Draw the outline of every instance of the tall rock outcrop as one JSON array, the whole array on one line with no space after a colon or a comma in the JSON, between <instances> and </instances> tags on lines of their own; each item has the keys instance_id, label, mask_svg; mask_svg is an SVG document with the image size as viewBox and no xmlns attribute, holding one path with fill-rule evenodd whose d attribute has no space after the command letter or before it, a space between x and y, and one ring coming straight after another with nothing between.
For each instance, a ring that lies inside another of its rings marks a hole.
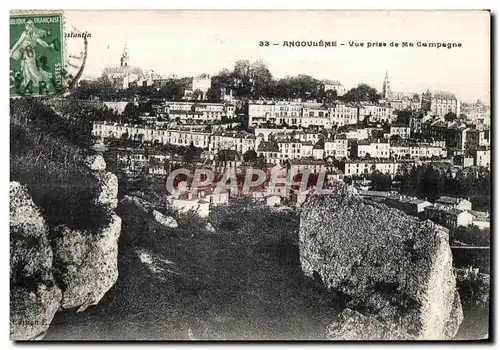
<instances>
[{"instance_id":1,"label":"tall rock outcrop","mask_svg":"<svg viewBox=\"0 0 500 350\"><path fill-rule=\"evenodd\" d=\"M24 187L17 182L10 182L10 290L10 336L12 340L28 340L37 339L43 336L59 307L62 294L55 281L52 271L53 255L48 238L48 228L42 216Z\"/></svg>"},{"instance_id":2,"label":"tall rock outcrop","mask_svg":"<svg viewBox=\"0 0 500 350\"><path fill-rule=\"evenodd\" d=\"M66 309L78 307L78 312L85 310L89 306L97 304L118 279L118 240L121 229L121 218L114 213L110 211L111 221L104 227L95 232L72 230L62 224L54 229L55 234L52 243L54 250L54 273L57 279L64 287L61 303L61 307Z\"/></svg>"},{"instance_id":3,"label":"tall rock outcrop","mask_svg":"<svg viewBox=\"0 0 500 350\"><path fill-rule=\"evenodd\" d=\"M422 221L387 206L362 199L348 187L339 183L334 189L335 195L324 198L314 198L305 204L301 213L299 245L302 269L309 276L318 275L326 286L344 295L347 301L347 308L337 320L333 320L326 334L331 339L451 339L457 332L463 316L452 265L452 257L447 230L429 221Z\"/></svg>"},{"instance_id":4,"label":"tall rock outcrop","mask_svg":"<svg viewBox=\"0 0 500 350\"><path fill-rule=\"evenodd\" d=\"M106 168L106 163L102 155L98 154L96 155L90 155L85 159L85 163L88 168L95 171L104 171Z\"/></svg>"},{"instance_id":5,"label":"tall rock outcrop","mask_svg":"<svg viewBox=\"0 0 500 350\"><path fill-rule=\"evenodd\" d=\"M95 201L96 205L103 207L109 219L106 224L91 230L75 230L63 225L48 227L38 208L33 202L26 187L21 186L18 182L10 182L10 267L11 303L10 332L12 340L23 340L42 339L56 312L61 309L78 308L77 311L83 311L89 306L98 303L109 289L113 286L118 277L118 241L121 230L121 219L114 211L117 205L118 181L116 175L105 171L105 163L101 156L96 156L88 160L87 165L92 169L99 182L100 187Z\"/></svg>"},{"instance_id":6,"label":"tall rock outcrop","mask_svg":"<svg viewBox=\"0 0 500 350\"><path fill-rule=\"evenodd\" d=\"M96 200L96 204L101 205L107 206L111 209L116 209L118 202L118 179L116 175L110 172L102 171L96 172L96 176L99 181L100 187L100 192Z\"/></svg>"}]
</instances>

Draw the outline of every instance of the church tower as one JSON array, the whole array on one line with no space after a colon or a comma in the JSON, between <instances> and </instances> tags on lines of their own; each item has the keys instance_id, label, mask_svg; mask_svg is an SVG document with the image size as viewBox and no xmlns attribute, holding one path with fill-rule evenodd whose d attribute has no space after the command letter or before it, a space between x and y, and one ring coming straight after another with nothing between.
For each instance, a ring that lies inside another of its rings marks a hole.
<instances>
[{"instance_id":1,"label":"church tower","mask_svg":"<svg viewBox=\"0 0 500 350\"><path fill-rule=\"evenodd\" d=\"M128 61L129 57L128 54L127 45L125 44L124 50L122 54L122 56L120 60L120 65L121 67L125 67L128 66Z\"/></svg>"},{"instance_id":2,"label":"church tower","mask_svg":"<svg viewBox=\"0 0 500 350\"><path fill-rule=\"evenodd\" d=\"M386 71L385 78L383 83L382 94L382 98L386 100L390 100L392 97L392 93L389 79L387 69Z\"/></svg>"}]
</instances>

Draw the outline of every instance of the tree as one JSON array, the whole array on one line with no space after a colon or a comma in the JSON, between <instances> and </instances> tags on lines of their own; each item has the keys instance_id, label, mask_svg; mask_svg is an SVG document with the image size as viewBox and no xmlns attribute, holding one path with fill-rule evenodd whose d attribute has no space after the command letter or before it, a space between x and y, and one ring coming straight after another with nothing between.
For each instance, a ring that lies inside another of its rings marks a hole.
<instances>
[{"instance_id":1,"label":"tree","mask_svg":"<svg viewBox=\"0 0 500 350\"><path fill-rule=\"evenodd\" d=\"M250 82L251 86L251 90L250 90L252 98L257 99L263 96L271 96L273 93L274 83L272 75L270 71L266 65L262 61L258 60L251 64L249 72Z\"/></svg>"},{"instance_id":2,"label":"tree","mask_svg":"<svg viewBox=\"0 0 500 350\"><path fill-rule=\"evenodd\" d=\"M327 90L324 94L324 102L327 103L332 103L339 99L338 98L337 91L335 90Z\"/></svg>"},{"instance_id":3,"label":"tree","mask_svg":"<svg viewBox=\"0 0 500 350\"><path fill-rule=\"evenodd\" d=\"M398 171L395 177L395 181L399 183L399 192L402 193L409 193L411 184L410 174L407 166L403 165L402 165L400 169Z\"/></svg>"},{"instance_id":4,"label":"tree","mask_svg":"<svg viewBox=\"0 0 500 350\"><path fill-rule=\"evenodd\" d=\"M151 100L146 102L139 102L136 108L137 112L139 115L149 113L150 115L153 111L152 104Z\"/></svg>"},{"instance_id":5,"label":"tree","mask_svg":"<svg viewBox=\"0 0 500 350\"><path fill-rule=\"evenodd\" d=\"M221 89L224 89L221 87L218 88L213 86L209 88L206 94L206 100L210 102L219 102L222 100L222 96Z\"/></svg>"},{"instance_id":6,"label":"tree","mask_svg":"<svg viewBox=\"0 0 500 350\"><path fill-rule=\"evenodd\" d=\"M407 111L401 110L399 111L397 111L397 116L396 123L398 124L405 125L409 125L410 123L410 118L411 118L413 114L411 111Z\"/></svg>"},{"instance_id":7,"label":"tree","mask_svg":"<svg viewBox=\"0 0 500 350\"><path fill-rule=\"evenodd\" d=\"M249 97L251 93L252 89L252 84L250 74L250 60L238 60L235 64L232 75L235 81L236 95L239 97Z\"/></svg>"},{"instance_id":8,"label":"tree","mask_svg":"<svg viewBox=\"0 0 500 350\"><path fill-rule=\"evenodd\" d=\"M377 102L380 100L380 96L375 88L372 87L365 83L361 83L355 88L350 89L343 97L344 100L351 102L359 102L364 101Z\"/></svg>"},{"instance_id":9,"label":"tree","mask_svg":"<svg viewBox=\"0 0 500 350\"><path fill-rule=\"evenodd\" d=\"M380 191L390 191L392 186L392 180L390 176L382 173L379 171L373 171L370 177L371 183L371 190Z\"/></svg>"},{"instance_id":10,"label":"tree","mask_svg":"<svg viewBox=\"0 0 500 350\"><path fill-rule=\"evenodd\" d=\"M185 156L184 154L184 159L186 163L191 163L194 161L198 154L198 150L194 145L192 141L191 142L189 146L186 151Z\"/></svg>"},{"instance_id":11,"label":"tree","mask_svg":"<svg viewBox=\"0 0 500 350\"><path fill-rule=\"evenodd\" d=\"M252 162L256 160L257 158L257 154L254 150L250 149L243 154L243 158L245 162Z\"/></svg>"},{"instance_id":12,"label":"tree","mask_svg":"<svg viewBox=\"0 0 500 350\"><path fill-rule=\"evenodd\" d=\"M185 82L180 79L169 79L164 86L161 87L159 91L156 92L155 97L160 98L164 98L168 100L178 101L182 99L186 86Z\"/></svg>"},{"instance_id":13,"label":"tree","mask_svg":"<svg viewBox=\"0 0 500 350\"><path fill-rule=\"evenodd\" d=\"M387 121L383 121L382 124L382 126L383 132L388 133L390 132L390 128L391 126ZM382 137L380 138L383 138L383 134L381 135Z\"/></svg>"},{"instance_id":14,"label":"tree","mask_svg":"<svg viewBox=\"0 0 500 350\"><path fill-rule=\"evenodd\" d=\"M452 229L450 233L450 237L455 240L468 244L479 246L490 246L490 239L491 235L489 229L481 229L475 226L471 226L467 227L459 226L459 227Z\"/></svg>"},{"instance_id":15,"label":"tree","mask_svg":"<svg viewBox=\"0 0 500 350\"><path fill-rule=\"evenodd\" d=\"M322 97L323 95L322 85L320 81L310 76L306 75L299 75L295 77L288 77L282 78L277 81L275 85L274 93L275 97L279 98L288 99L317 99Z\"/></svg>"},{"instance_id":16,"label":"tree","mask_svg":"<svg viewBox=\"0 0 500 350\"><path fill-rule=\"evenodd\" d=\"M194 100L204 99L203 98L203 93L200 89L196 89L193 93L192 98Z\"/></svg>"},{"instance_id":17,"label":"tree","mask_svg":"<svg viewBox=\"0 0 500 350\"><path fill-rule=\"evenodd\" d=\"M402 140L400 136L395 134L390 136L390 141L395 142L400 142Z\"/></svg>"},{"instance_id":18,"label":"tree","mask_svg":"<svg viewBox=\"0 0 500 350\"><path fill-rule=\"evenodd\" d=\"M234 67L233 72L236 78L243 79L247 78L249 76L250 66L250 61L248 60L237 60Z\"/></svg>"},{"instance_id":19,"label":"tree","mask_svg":"<svg viewBox=\"0 0 500 350\"><path fill-rule=\"evenodd\" d=\"M123 113L123 114L126 119L137 119L139 115L138 111L136 107L133 103L128 103L125 107Z\"/></svg>"},{"instance_id":20,"label":"tree","mask_svg":"<svg viewBox=\"0 0 500 350\"><path fill-rule=\"evenodd\" d=\"M224 69L216 75L212 77L211 82L211 86L206 94L206 99L211 102L219 102L222 98L222 90L228 89L232 90L236 87L235 82L236 81L234 72L232 72L227 69Z\"/></svg>"},{"instance_id":21,"label":"tree","mask_svg":"<svg viewBox=\"0 0 500 350\"><path fill-rule=\"evenodd\" d=\"M78 85L74 90L71 95L77 99L87 100L94 96L98 97L104 101L109 101L116 100L117 94L112 82L107 76L104 74L95 80L81 80Z\"/></svg>"},{"instance_id":22,"label":"tree","mask_svg":"<svg viewBox=\"0 0 500 350\"><path fill-rule=\"evenodd\" d=\"M455 121L453 120L457 119L457 115L453 112L448 112L444 117L445 121Z\"/></svg>"},{"instance_id":23,"label":"tree","mask_svg":"<svg viewBox=\"0 0 500 350\"><path fill-rule=\"evenodd\" d=\"M439 171L434 169L430 164L425 170L420 180L419 184L417 188L417 192L420 197L426 198L430 201L433 202L437 199L442 195L443 188L444 183Z\"/></svg>"}]
</instances>

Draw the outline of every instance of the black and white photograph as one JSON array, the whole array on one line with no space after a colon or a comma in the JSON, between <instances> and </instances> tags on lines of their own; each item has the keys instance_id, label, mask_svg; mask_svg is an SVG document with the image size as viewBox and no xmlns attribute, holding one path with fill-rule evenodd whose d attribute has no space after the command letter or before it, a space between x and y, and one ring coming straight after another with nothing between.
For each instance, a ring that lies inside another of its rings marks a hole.
<instances>
[{"instance_id":1,"label":"black and white photograph","mask_svg":"<svg viewBox=\"0 0 500 350\"><path fill-rule=\"evenodd\" d=\"M9 21L9 78L10 334L11 341L318 341L492 341L490 306L492 183L491 12L482 10L44 10L11 10Z\"/></svg>"}]
</instances>

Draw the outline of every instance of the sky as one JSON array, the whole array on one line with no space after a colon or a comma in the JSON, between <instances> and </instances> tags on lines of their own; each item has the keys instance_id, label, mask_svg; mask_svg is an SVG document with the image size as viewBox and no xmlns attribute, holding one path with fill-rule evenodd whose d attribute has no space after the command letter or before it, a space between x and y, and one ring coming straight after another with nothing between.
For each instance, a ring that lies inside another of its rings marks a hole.
<instances>
[{"instance_id":1,"label":"sky","mask_svg":"<svg viewBox=\"0 0 500 350\"><path fill-rule=\"evenodd\" d=\"M275 78L291 75L308 74L320 79L338 80L348 89L362 82L370 84L381 91L386 69L394 91L420 93L428 89L451 91L464 101L490 101L490 13L483 11L258 11L150 11L80 11L64 11L67 31L73 26L80 31L90 33L87 64L83 75L93 77L99 76L103 68L118 65L125 43L129 52L129 65L150 69L165 75L191 76L203 73L215 74L224 68L232 69L236 60L245 59L252 61L259 59L266 63ZM337 41L337 47L283 47L283 41L312 41ZM462 47L448 48L417 47L417 42L461 43ZM82 43L80 38L66 38L66 45L70 51ZM388 46L367 48L368 42L385 42ZM365 47L350 47L349 42L363 42ZM270 47L259 46L259 41L270 41ZM414 47L401 47L401 42L412 42ZM389 47L390 42L400 43L400 47Z\"/></svg>"}]
</instances>

